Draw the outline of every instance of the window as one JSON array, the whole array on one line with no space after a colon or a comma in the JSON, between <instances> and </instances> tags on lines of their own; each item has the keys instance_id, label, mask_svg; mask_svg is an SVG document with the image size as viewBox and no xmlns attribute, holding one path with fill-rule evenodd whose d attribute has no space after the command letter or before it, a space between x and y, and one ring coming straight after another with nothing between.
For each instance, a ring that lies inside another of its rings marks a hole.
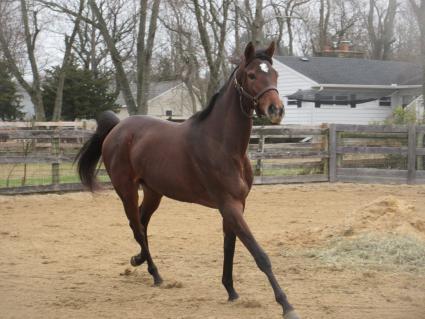
<instances>
[{"instance_id":1,"label":"window","mask_svg":"<svg viewBox=\"0 0 425 319\"><path fill-rule=\"evenodd\" d=\"M348 105L348 97L346 96L335 96L335 104L338 105Z\"/></svg>"},{"instance_id":2,"label":"window","mask_svg":"<svg viewBox=\"0 0 425 319\"><path fill-rule=\"evenodd\" d=\"M300 100L292 99L288 99L287 104L289 106L297 106L297 108L300 108L302 105L302 101Z\"/></svg>"},{"instance_id":3,"label":"window","mask_svg":"<svg viewBox=\"0 0 425 319\"><path fill-rule=\"evenodd\" d=\"M379 99L379 106L391 106L391 97L383 97Z\"/></svg>"},{"instance_id":4,"label":"window","mask_svg":"<svg viewBox=\"0 0 425 319\"><path fill-rule=\"evenodd\" d=\"M349 102L349 97L346 95L337 95L335 96L331 95L327 96L321 95L322 96L316 95L315 99L316 99L315 103L315 107L319 109L322 105L335 106L345 106L349 105L353 108L356 107L356 103Z\"/></svg>"}]
</instances>

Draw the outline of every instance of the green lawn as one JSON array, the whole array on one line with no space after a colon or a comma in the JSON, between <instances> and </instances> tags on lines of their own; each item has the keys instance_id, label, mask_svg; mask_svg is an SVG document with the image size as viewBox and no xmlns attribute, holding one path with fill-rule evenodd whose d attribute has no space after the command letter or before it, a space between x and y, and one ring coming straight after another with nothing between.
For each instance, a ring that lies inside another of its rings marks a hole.
<instances>
[{"instance_id":1,"label":"green lawn","mask_svg":"<svg viewBox=\"0 0 425 319\"><path fill-rule=\"evenodd\" d=\"M24 164L0 164L0 188L26 186L30 186L47 185L52 184L52 168L50 164L32 163L25 166ZM59 167L59 183L78 183L79 179L74 166L70 163L61 163ZM98 177L100 181L109 181L109 177L106 175L102 175Z\"/></svg>"}]
</instances>

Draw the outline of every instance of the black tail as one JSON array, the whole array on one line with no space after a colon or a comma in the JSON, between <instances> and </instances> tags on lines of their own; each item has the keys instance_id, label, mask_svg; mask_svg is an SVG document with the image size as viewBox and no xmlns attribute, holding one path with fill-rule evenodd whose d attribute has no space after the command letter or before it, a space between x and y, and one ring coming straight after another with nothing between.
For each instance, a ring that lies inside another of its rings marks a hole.
<instances>
[{"instance_id":1,"label":"black tail","mask_svg":"<svg viewBox=\"0 0 425 319\"><path fill-rule=\"evenodd\" d=\"M77 169L81 182L93 192L97 187L96 172L96 167L101 155L103 141L111 130L119 123L119 118L111 111L107 111L100 114L97 119L97 128L94 134L90 138L82 147L74 159L74 163L77 162Z\"/></svg>"}]
</instances>

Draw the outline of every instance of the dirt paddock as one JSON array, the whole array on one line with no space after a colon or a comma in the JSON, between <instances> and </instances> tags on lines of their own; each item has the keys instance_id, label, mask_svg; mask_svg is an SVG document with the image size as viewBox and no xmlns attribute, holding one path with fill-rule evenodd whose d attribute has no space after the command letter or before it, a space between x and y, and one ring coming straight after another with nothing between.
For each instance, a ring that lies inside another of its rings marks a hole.
<instances>
[{"instance_id":1,"label":"dirt paddock","mask_svg":"<svg viewBox=\"0 0 425 319\"><path fill-rule=\"evenodd\" d=\"M151 252L164 281L162 287L154 287L144 264L136 269L129 265L129 257L138 252L120 202L114 192L107 191L94 195L87 193L72 193L61 195L45 195L0 197L0 318L223 318L264 319L281 318L281 310L275 302L269 284L241 243L237 242L234 271L235 286L240 296L238 301L231 303L226 302L227 295L221 284L222 256L222 243L221 218L216 211L198 206L165 199L152 219L149 230ZM389 254L398 258L393 264L373 261L380 253L368 255L361 251L358 259L328 258L331 243L349 242L365 234L380 236L409 236L418 242L418 248L425 246L425 186L391 186L336 184L311 184L305 185L255 186L247 201L246 218L257 239L271 258L275 274L302 318L384 318L425 319L425 264L420 263L421 251L417 257L418 262L403 266L404 258L391 247Z\"/></svg>"}]
</instances>

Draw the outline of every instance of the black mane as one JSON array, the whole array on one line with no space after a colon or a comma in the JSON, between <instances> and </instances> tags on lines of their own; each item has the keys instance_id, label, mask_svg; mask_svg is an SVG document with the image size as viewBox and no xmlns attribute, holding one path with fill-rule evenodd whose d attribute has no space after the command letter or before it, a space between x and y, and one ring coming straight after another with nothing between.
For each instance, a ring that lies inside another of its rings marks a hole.
<instances>
[{"instance_id":1,"label":"black mane","mask_svg":"<svg viewBox=\"0 0 425 319\"><path fill-rule=\"evenodd\" d=\"M190 117L190 119L194 119L194 120L199 122L204 120L210 114L214 107L218 99L223 93L225 88L226 88L232 77L238 68L237 66L232 72L225 84L219 89L219 91L212 96L206 108L203 109L197 112ZM271 64L273 64L272 62L272 58L265 53L265 50L257 50L256 54L254 59L258 59L267 61Z\"/></svg>"}]
</instances>

